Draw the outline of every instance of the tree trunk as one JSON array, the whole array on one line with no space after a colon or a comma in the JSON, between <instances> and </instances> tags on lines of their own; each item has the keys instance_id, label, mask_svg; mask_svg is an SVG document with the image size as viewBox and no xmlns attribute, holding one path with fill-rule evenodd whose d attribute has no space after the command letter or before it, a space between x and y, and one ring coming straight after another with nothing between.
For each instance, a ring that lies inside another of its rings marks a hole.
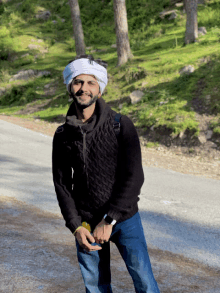
<instances>
[{"instance_id":1,"label":"tree trunk","mask_svg":"<svg viewBox=\"0 0 220 293\"><path fill-rule=\"evenodd\" d=\"M198 39L198 27L197 14L197 10L198 0L184 0L184 4L186 12L187 17L186 26L185 39L185 43L186 45L194 42Z\"/></svg>"},{"instance_id":2,"label":"tree trunk","mask_svg":"<svg viewBox=\"0 0 220 293\"><path fill-rule=\"evenodd\" d=\"M120 66L128 61L129 58L130 60L133 56L132 52L131 52L128 34L128 29L127 16L126 5L125 0L114 0L114 12L115 24L116 32L117 48L118 62L117 66Z\"/></svg>"},{"instance_id":3,"label":"tree trunk","mask_svg":"<svg viewBox=\"0 0 220 293\"><path fill-rule=\"evenodd\" d=\"M77 55L81 55L85 54L85 50L84 35L81 21L80 14L80 10L78 2L78 0L69 0L70 9L71 11L71 15L73 26L74 37L75 41L76 53Z\"/></svg>"}]
</instances>

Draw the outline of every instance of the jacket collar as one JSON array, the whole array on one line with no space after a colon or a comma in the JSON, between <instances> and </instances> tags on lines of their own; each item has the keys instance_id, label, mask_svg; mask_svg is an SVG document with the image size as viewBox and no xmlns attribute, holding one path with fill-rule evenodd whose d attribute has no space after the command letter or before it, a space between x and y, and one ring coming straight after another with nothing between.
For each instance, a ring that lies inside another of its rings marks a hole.
<instances>
[{"instance_id":1,"label":"jacket collar","mask_svg":"<svg viewBox=\"0 0 220 293\"><path fill-rule=\"evenodd\" d=\"M66 117L66 121L65 125L69 127L73 130L77 132L81 132L81 129L87 133L91 132L97 127L104 123L105 120L110 109L110 107L104 102L103 98L99 98L96 102L95 112L87 122L88 123L82 123L82 121L78 120L77 117L76 107L74 102L71 104Z\"/></svg>"}]
</instances>

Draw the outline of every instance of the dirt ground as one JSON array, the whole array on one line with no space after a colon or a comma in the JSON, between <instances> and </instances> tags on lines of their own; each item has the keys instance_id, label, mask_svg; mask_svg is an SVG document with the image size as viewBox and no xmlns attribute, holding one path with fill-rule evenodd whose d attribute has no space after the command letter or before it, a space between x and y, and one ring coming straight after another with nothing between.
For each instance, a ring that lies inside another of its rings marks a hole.
<instances>
[{"instance_id":1,"label":"dirt ground","mask_svg":"<svg viewBox=\"0 0 220 293\"><path fill-rule=\"evenodd\" d=\"M63 220L58 216L43 211L12 198L1 196L0 201L1 238L0 245L1 254L0 257L0 293L66 293L70 292L78 293L85 292L79 267L77 261L74 237L64 226ZM197 263L182 256L165 251L149 248L149 252L155 277L158 283L161 293L209 293L216 293L220 292L220 271L215 270L207 266ZM119 254L116 247L112 244L111 255L112 277L112 285L114 293L134 293L134 288L131 279Z\"/></svg>"},{"instance_id":2,"label":"dirt ground","mask_svg":"<svg viewBox=\"0 0 220 293\"><path fill-rule=\"evenodd\" d=\"M0 194L0 217L1 227L0 232L1 236L0 247L0 293L36 293L40 292L49 293L78 293L85 292L81 275L77 262L75 245L73 235L65 228L63 219L56 215L48 213L12 198ZM220 293L220 271L188 259L182 256L149 247L149 252L155 277L162 293ZM220 179L220 162L215 160L210 161L178 155L167 149L156 150L142 147L143 165L169 169L179 172L216 179ZM114 293L134 293L134 287L116 247L112 244L111 262L112 270L112 284ZM58 124L43 122L39 120L32 121L3 115L0 119L52 136Z\"/></svg>"},{"instance_id":3,"label":"dirt ground","mask_svg":"<svg viewBox=\"0 0 220 293\"><path fill-rule=\"evenodd\" d=\"M145 143L141 136L140 138L142 149L142 158L144 166L161 168L168 169L185 174L191 174L196 176L200 176L213 179L220 180L220 152L216 152L216 157L209 157L207 149L204 154L200 153L199 155L187 155L184 153L182 148L178 147L169 148L161 145L155 149L156 148L148 148L143 145ZM32 120L24 119L12 116L0 115L0 119L10 122L35 131L40 132L46 135L53 136L56 129L60 124L56 123L50 123L43 121L39 119Z\"/></svg>"}]
</instances>

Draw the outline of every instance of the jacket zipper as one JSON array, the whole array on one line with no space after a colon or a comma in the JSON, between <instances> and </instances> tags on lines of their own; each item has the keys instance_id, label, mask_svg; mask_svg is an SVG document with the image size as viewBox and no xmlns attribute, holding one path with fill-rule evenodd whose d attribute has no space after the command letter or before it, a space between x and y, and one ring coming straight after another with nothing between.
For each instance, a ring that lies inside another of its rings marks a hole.
<instances>
[{"instance_id":1,"label":"jacket zipper","mask_svg":"<svg viewBox=\"0 0 220 293\"><path fill-rule=\"evenodd\" d=\"M82 127L81 129L81 126L79 126L80 128L81 134L82 132L83 140L83 154L84 168L86 172L86 131L83 131ZM87 171L86 174L87 176Z\"/></svg>"}]
</instances>

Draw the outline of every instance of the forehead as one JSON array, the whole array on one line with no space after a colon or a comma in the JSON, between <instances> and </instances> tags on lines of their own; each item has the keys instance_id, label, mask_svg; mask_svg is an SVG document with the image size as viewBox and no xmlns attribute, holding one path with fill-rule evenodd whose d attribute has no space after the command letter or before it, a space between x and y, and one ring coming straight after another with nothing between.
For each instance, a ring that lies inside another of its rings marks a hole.
<instances>
[{"instance_id":1,"label":"forehead","mask_svg":"<svg viewBox=\"0 0 220 293\"><path fill-rule=\"evenodd\" d=\"M77 76L74 78L74 80L79 79L85 81L96 81L97 83L97 78L96 80L95 76L86 74L82 74Z\"/></svg>"}]
</instances>

